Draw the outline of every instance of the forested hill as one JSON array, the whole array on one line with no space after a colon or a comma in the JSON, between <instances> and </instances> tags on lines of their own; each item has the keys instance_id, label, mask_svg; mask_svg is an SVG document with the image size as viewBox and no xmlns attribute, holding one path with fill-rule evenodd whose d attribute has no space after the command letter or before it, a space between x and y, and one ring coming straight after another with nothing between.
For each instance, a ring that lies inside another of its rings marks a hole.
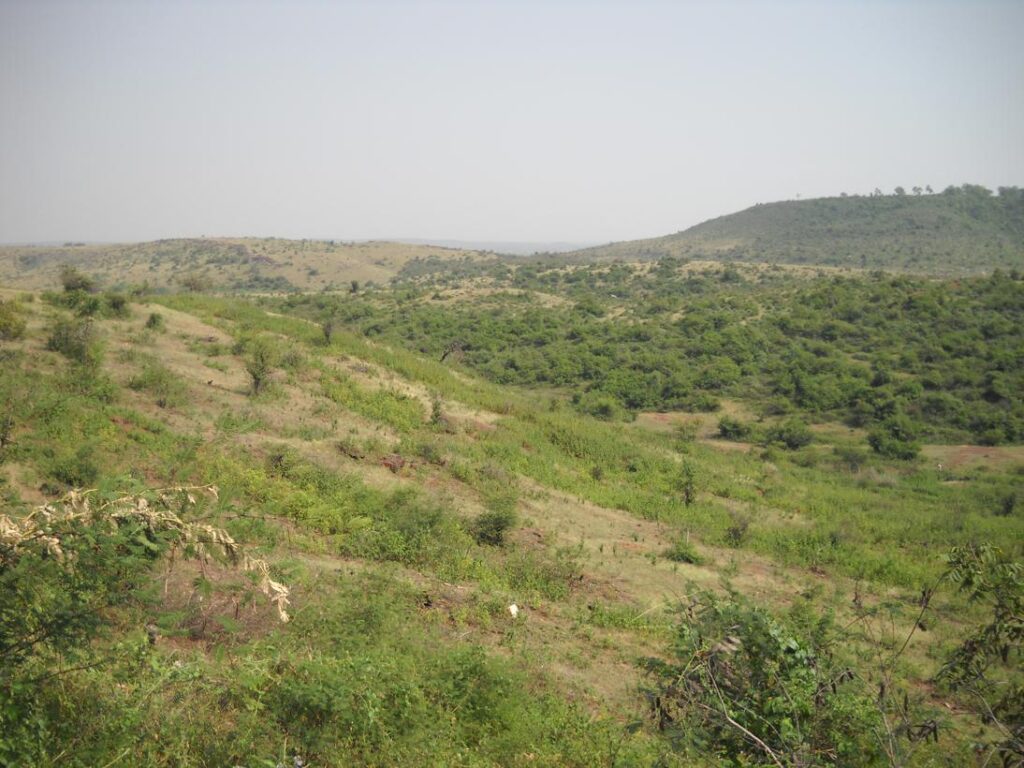
<instances>
[{"instance_id":1,"label":"forested hill","mask_svg":"<svg viewBox=\"0 0 1024 768\"><path fill-rule=\"evenodd\" d=\"M916 272L943 274L963 274L1024 267L1024 190L1017 187L1000 188L997 194L977 185L965 185L934 194L900 192L892 195L847 196L763 204L701 223L682 232L658 238L616 243L574 252L571 257L581 260L678 258L895 269Z\"/></svg>"}]
</instances>

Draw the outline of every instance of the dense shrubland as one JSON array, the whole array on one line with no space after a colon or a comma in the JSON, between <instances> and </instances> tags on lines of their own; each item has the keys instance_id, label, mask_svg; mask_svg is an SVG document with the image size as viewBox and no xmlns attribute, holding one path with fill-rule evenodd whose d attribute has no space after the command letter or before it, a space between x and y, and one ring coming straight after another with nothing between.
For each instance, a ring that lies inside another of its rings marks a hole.
<instances>
[{"instance_id":1,"label":"dense shrubland","mask_svg":"<svg viewBox=\"0 0 1024 768\"><path fill-rule=\"evenodd\" d=\"M770 271L749 279L734 270L687 271L674 261L663 261L650 270L622 265L565 269L524 266L498 284L527 293L493 292L468 302L431 301L429 284L366 297L295 297L279 302L283 309L313 317L327 316L364 334L440 358L445 349L457 342L460 363L499 383L568 389L580 411L605 419L640 410L714 410L722 396L749 400L766 416L798 412L816 420L832 419L872 430L875 449L886 456L913 456L915 439L968 440L990 444L1022 441L1024 432L1024 282L1018 273L951 282L884 276L798 279ZM567 297L570 306L547 306L531 297L531 291Z\"/></svg>"}]
</instances>

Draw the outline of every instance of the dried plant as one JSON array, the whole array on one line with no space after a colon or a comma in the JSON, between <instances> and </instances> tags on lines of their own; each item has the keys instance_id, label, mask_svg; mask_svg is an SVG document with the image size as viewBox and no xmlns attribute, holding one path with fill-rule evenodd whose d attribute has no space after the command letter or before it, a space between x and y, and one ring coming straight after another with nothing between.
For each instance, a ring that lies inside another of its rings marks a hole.
<instances>
[{"instance_id":1,"label":"dried plant","mask_svg":"<svg viewBox=\"0 0 1024 768\"><path fill-rule=\"evenodd\" d=\"M23 556L43 552L72 570L75 566L74 559L68 554L65 544L67 537L78 535L76 524L106 527L113 531L126 524L142 524L149 533L167 540L172 560L179 551L185 556L205 561L211 557L256 574L258 588L274 605L282 622L288 622L289 588L271 578L269 565L265 560L250 556L225 530L203 523L184 520L173 510L196 505L199 493L217 498L217 487L210 485L167 488L154 491L147 495L132 494L110 499L100 499L96 490L74 490L55 502L37 507L25 516L16 518L0 513L0 569L10 566Z\"/></svg>"}]
</instances>

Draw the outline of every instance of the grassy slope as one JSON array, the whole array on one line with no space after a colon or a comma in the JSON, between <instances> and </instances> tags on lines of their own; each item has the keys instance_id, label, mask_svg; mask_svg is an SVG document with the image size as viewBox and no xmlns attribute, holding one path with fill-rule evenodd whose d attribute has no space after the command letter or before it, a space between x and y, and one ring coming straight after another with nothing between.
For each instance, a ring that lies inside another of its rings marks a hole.
<instances>
[{"instance_id":1,"label":"grassy slope","mask_svg":"<svg viewBox=\"0 0 1024 768\"><path fill-rule=\"evenodd\" d=\"M296 589L296 624L281 630L255 608L233 623L231 601L215 598L203 606L186 597L193 574L184 569L156 611L167 634L150 663L159 675L138 680L178 750L221 749L215 759L239 759L222 751L244 732L238 748L269 756L290 726L246 719L246 709L268 719L275 710L261 699L288 682L273 671L273 659L308 659L290 670L295 679L334 670L342 683L373 687L405 672L396 663L429 670L482 648L496 664L507 658L529 682L530 696L575 701L598 718L587 725L571 711L519 702L508 731L523 739L503 763L584 764L608 760L618 725L642 713L635 658L662 652L674 603L698 585L714 586L723 575L744 593L779 609L802 601L847 617L856 579L865 600L888 604L897 627L909 626L919 585L937 573L944 547L967 536L1020 542L1020 517L994 518L988 506L1006 488L1006 475L981 468L873 464L851 471L832 464L826 442L797 454L764 456L747 446L711 440L707 424L690 440L652 419L626 430L537 404L530 395L477 380L429 360L340 331L328 348L318 343L319 329L303 320L270 315L246 302L194 296L163 299L164 308L135 306L131 319L100 321L108 345L105 372L115 385L112 402L67 389L68 364L43 346L53 308L29 304L30 332L3 365L34 395L19 413L14 450L2 466L8 497L38 502L54 468L79 445L88 444L105 480L129 474L148 485L191 481L216 482L225 492L218 514L234 519L234 533L267 550ZM435 501L456 519L473 517L508 484L517 488L521 520L507 551L480 547L438 527L442 549L388 551L384 532L400 530L430 507L405 502L407 492ZM454 760L456 753L498 758L459 730L415 750L397 738L403 724L350 725L364 737L346 756L356 762ZM231 349L234 340L257 332L270 333L301 353L266 397L249 398L242 361ZM914 638L907 674L923 686L937 653L957 635L956 606L943 597L939 610L948 622ZM168 407L159 407L152 392L127 386L156 359L185 387ZM698 468L699 499L687 508L673 492L673 479L684 457ZM671 563L661 555L678 536L689 536L707 563L699 566ZM625 742L639 764L659 750L643 731ZM447 701L424 671L411 682L441 701L424 711L434 718ZM748 515L752 528L738 546L726 546L728 526ZM347 677L322 656L365 665L361 682ZM396 451L412 462L395 475L381 467L379 459ZM154 308L166 316L166 333L148 332L142 322ZM449 423L444 429L429 424L430 402L437 397ZM568 730L557 738L523 732L546 721ZM266 460L284 445L292 449L287 468L275 470ZM505 608L513 600L525 608L525 622L510 625ZM175 693L181 667L194 677L187 698ZM194 721L218 724L215 734L185 736ZM85 676L68 682L106 691L104 678ZM497 667L478 678L490 686L512 674ZM175 762L156 752L135 755L136 762ZM841 445L846 438L838 430L828 439ZM376 729L395 733L379 744Z\"/></svg>"},{"instance_id":2,"label":"grassy slope","mask_svg":"<svg viewBox=\"0 0 1024 768\"><path fill-rule=\"evenodd\" d=\"M701 223L687 230L660 238L616 243L579 251L566 257L581 261L672 257L688 259L702 259L894 269L941 274L959 274L1024 267L1024 207L1017 195L985 197L966 192L917 196L840 197L764 204Z\"/></svg>"},{"instance_id":3,"label":"grassy slope","mask_svg":"<svg viewBox=\"0 0 1024 768\"><path fill-rule=\"evenodd\" d=\"M63 263L73 264L96 278L104 287L148 284L151 288L180 290L182 278L194 277L209 290L347 290L351 281L385 283L410 260L430 258L444 261L482 258L482 253L438 247L384 242L348 243L330 241L241 238L198 238L166 240L134 244L66 246L0 246L0 284L31 290L59 288L58 270Z\"/></svg>"}]
</instances>

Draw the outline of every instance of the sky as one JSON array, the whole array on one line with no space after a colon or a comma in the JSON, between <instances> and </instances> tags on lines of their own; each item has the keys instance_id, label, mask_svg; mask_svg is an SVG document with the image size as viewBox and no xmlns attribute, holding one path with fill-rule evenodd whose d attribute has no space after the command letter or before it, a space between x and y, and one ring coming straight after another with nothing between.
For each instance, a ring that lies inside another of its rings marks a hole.
<instances>
[{"instance_id":1,"label":"sky","mask_svg":"<svg viewBox=\"0 0 1024 768\"><path fill-rule=\"evenodd\" d=\"M0 242L127 241L199 235L601 242L662 235L761 202L931 184L1024 185L1024 2L871 2L535 2L200 2L0 0Z\"/></svg>"}]
</instances>

